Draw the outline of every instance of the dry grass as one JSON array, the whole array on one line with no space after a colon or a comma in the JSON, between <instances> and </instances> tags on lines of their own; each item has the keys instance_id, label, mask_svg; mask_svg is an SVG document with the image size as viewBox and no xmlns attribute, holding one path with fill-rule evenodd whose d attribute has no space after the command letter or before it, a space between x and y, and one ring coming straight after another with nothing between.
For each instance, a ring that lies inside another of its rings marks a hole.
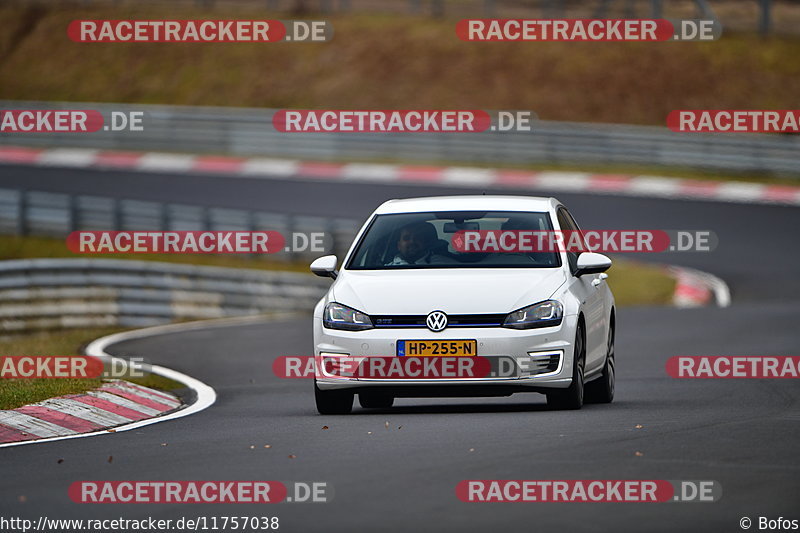
<instances>
[{"instance_id":1,"label":"dry grass","mask_svg":"<svg viewBox=\"0 0 800 533\"><path fill-rule=\"evenodd\" d=\"M368 15L333 16L334 40L324 44L277 43L269 44L222 43L216 44L81 44L68 41L65 29L69 21L80 18L221 18L223 11L201 10L183 4L172 9L124 4L118 7L69 5L25 8L14 4L0 9L4 31L0 41L0 98L267 107L531 109L544 119L650 124L662 124L668 112L678 108L793 108L800 93L800 38L774 37L765 41L752 34L726 33L720 41L711 43L463 43L455 37L453 22L406 16ZM270 17L267 13L249 6L227 14L227 18Z\"/></svg>"}]
</instances>

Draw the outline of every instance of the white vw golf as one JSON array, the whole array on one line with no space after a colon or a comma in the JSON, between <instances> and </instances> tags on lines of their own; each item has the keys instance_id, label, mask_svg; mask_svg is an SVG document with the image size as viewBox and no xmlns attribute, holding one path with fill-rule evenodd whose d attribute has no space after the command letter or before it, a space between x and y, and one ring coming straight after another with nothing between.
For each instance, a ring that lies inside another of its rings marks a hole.
<instances>
[{"instance_id":1,"label":"white vw golf","mask_svg":"<svg viewBox=\"0 0 800 533\"><path fill-rule=\"evenodd\" d=\"M314 310L313 329L316 369L314 385L317 410L322 414L350 413L356 393L363 408L389 408L397 397L508 396L517 392L544 392L549 406L558 409L579 409L586 402L607 403L613 401L615 373L614 346L615 317L614 298L605 280L612 261L602 254L564 248L504 246L524 234L576 233L580 230L569 211L555 198L499 196L449 196L385 201L370 217L359 232L339 270L336 256L324 256L311 263L313 273L336 280ZM422 361L428 373L408 372L409 365L397 367L406 374L343 372L336 361L380 361L395 363ZM445 358L466 363L481 362L483 371L460 375L446 372ZM464 245L481 243L477 250ZM490 237L501 237L503 247Z\"/></svg>"}]
</instances>

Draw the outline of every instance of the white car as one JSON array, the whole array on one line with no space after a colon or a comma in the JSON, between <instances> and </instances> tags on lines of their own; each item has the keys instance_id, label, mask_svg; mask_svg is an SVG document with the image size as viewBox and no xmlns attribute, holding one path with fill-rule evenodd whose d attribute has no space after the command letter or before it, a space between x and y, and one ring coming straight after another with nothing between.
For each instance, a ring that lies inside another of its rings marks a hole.
<instances>
[{"instance_id":1,"label":"white car","mask_svg":"<svg viewBox=\"0 0 800 533\"><path fill-rule=\"evenodd\" d=\"M584 402L610 403L614 396L615 369L614 350L615 315L614 298L605 280L612 260L598 253L568 251L562 247L552 251L467 251L457 245L465 232L541 231L555 233L580 230L568 210L555 198L500 196L450 196L386 201L372 214L357 235L339 270L336 256L320 257L310 265L313 273L336 280L313 311L313 335L317 368L314 383L316 406L320 414L345 414L351 411L356 393L363 408L389 408L397 397L421 397L508 396L519 391L545 393L548 405L557 409L580 409ZM327 372L319 365L322 360L407 357L412 356L476 356L492 362L492 372L477 376L416 379L407 375L397 379L355 373ZM501 360L518 363L512 372L495 372Z\"/></svg>"}]
</instances>

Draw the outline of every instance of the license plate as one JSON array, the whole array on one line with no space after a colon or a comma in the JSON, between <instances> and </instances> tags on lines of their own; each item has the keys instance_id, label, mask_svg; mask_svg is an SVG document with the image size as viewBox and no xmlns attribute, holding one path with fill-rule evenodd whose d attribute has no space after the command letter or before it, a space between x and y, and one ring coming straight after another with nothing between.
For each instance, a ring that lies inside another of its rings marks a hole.
<instances>
[{"instance_id":1,"label":"license plate","mask_svg":"<svg viewBox=\"0 0 800 533\"><path fill-rule=\"evenodd\" d=\"M415 356L419 357L434 356L477 356L477 340L401 340L397 342L397 356Z\"/></svg>"}]
</instances>

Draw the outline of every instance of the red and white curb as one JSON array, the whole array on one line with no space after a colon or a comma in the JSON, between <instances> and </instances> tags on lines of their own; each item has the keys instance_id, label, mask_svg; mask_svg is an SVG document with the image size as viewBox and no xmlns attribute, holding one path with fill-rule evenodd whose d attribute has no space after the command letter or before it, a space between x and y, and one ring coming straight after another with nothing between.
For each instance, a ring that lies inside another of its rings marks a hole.
<instances>
[{"instance_id":1,"label":"red and white curb","mask_svg":"<svg viewBox=\"0 0 800 533\"><path fill-rule=\"evenodd\" d=\"M40 439L70 436L104 430L158 416L177 409L181 406L181 401L173 395L121 380L113 380L103 384L101 388L84 393L62 396L10 410L0 411L0 443L18 443Z\"/></svg>"},{"instance_id":2,"label":"red and white curb","mask_svg":"<svg viewBox=\"0 0 800 533\"><path fill-rule=\"evenodd\" d=\"M150 152L127 152L86 149L11 147L0 147L0 164L25 164L43 166L133 170L146 172L213 173L242 178L295 178L376 183L405 183L470 187L493 187L564 192L574 192L679 199L693 199L723 202L800 205L800 187L743 182L697 180L641 175L602 174L582 172L509 170L468 167L318 162L283 159L212 156Z\"/></svg>"},{"instance_id":3,"label":"red and white curb","mask_svg":"<svg viewBox=\"0 0 800 533\"><path fill-rule=\"evenodd\" d=\"M667 266L665 271L676 280L676 286L673 296L673 305L680 308L688 308L715 305L719 307L728 307L731 302L730 290L725 282L712 274L689 268L674 266Z\"/></svg>"},{"instance_id":4,"label":"red and white curb","mask_svg":"<svg viewBox=\"0 0 800 533\"><path fill-rule=\"evenodd\" d=\"M149 425L188 416L204 410L215 403L217 396L214 389L201 381L172 369L160 366L137 363L137 368L178 382L194 392L195 400L190 404L164 410L161 406L167 406L162 396L173 397L158 391L147 392L140 386L131 384L123 385L117 382L105 386L95 392L87 393L90 398L81 403L85 405L108 405L102 402L111 402L119 406L116 411L103 415L121 425L95 430L86 426L86 430L80 431L76 428L65 427L71 432L57 435L51 425L64 426L55 422L44 420L36 423L37 427L49 428L51 435L28 440L0 443L0 448L78 438L119 433ZM189 322L151 327L113 334L93 341L84 350L84 354L104 359L115 359L105 351L108 346L128 340L170 333L263 321L265 317L251 316ZM133 409L125 400L133 401L134 394L148 401ZM159 411L155 415L134 419L132 411L141 413ZM62 406L65 400L76 400L71 397L46 400L50 402L57 401ZM25 418L17 415L10 415L18 420ZM120 421L119 416L133 421ZM109 398L108 393L119 398ZM119 408L127 408L127 411L120 411ZM1 418L0 424L7 425ZM24 419L30 424L31 418ZM47 429L39 429L41 433ZM72 402L66 402L73 406Z\"/></svg>"}]
</instances>

